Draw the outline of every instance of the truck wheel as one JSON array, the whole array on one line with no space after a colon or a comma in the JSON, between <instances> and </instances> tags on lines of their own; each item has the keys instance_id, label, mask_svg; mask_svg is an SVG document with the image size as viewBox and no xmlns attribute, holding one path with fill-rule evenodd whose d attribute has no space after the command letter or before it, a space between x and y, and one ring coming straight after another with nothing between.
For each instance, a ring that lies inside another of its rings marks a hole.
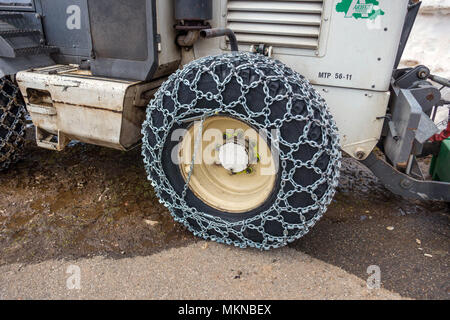
<instances>
[{"instance_id":1,"label":"truck wheel","mask_svg":"<svg viewBox=\"0 0 450 320\"><path fill-rule=\"evenodd\" d=\"M18 86L13 82L9 76L6 76L0 79L0 171L5 170L9 167L9 165L17 161L24 145L25 128L26 124L25 122L26 108Z\"/></svg>"},{"instance_id":2,"label":"truck wheel","mask_svg":"<svg viewBox=\"0 0 450 320\"><path fill-rule=\"evenodd\" d=\"M143 155L148 177L161 201L169 210L176 221L180 222L199 237L242 247L254 247L264 249L280 247L305 235L324 213L331 201L338 183L341 156L337 128L324 101L305 78L281 63L261 55L246 53L234 53L205 58L194 61L172 75L161 87L148 107L146 120L143 126Z\"/></svg>"}]
</instances>

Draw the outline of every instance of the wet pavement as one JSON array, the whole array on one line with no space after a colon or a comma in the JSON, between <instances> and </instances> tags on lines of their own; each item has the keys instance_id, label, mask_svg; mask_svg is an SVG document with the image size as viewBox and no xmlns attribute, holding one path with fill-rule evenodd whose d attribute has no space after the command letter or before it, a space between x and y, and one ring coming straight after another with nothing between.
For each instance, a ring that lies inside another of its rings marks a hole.
<instances>
[{"instance_id":1,"label":"wet pavement","mask_svg":"<svg viewBox=\"0 0 450 320\"><path fill-rule=\"evenodd\" d=\"M316 258L337 266L361 278L367 278L367 268L372 265L380 266L382 287L407 297L425 299L450 299L450 260L449 256L450 244L450 215L446 204L438 203L406 200L392 194L381 186L376 179L365 167L353 160L345 159L338 191L333 204L327 213L311 232L290 246Z\"/></svg>"},{"instance_id":2,"label":"wet pavement","mask_svg":"<svg viewBox=\"0 0 450 320\"><path fill-rule=\"evenodd\" d=\"M199 241L181 226L173 222L167 210L158 202L146 177L139 148L128 153L82 144L77 144L60 153L39 149L29 144L26 158L6 173L0 174L0 266L15 263L25 265L38 263L53 259L74 259L102 256L117 259L147 256L173 248L187 247ZM448 209L445 204L405 200L392 194L381 186L369 171L353 160L345 159L339 189L335 199L325 216L305 237L290 245L294 249L342 269L364 280L368 278L367 267L374 264L380 267L382 287L407 297L433 299L446 299L450 298L449 265L450 234Z\"/></svg>"}]
</instances>

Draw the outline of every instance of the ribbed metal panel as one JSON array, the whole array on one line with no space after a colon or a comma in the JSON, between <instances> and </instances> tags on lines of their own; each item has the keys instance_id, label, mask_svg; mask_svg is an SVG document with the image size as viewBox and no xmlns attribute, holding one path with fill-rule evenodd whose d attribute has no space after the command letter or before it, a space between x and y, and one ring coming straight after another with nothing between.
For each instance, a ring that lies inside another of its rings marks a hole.
<instances>
[{"instance_id":1,"label":"ribbed metal panel","mask_svg":"<svg viewBox=\"0 0 450 320\"><path fill-rule=\"evenodd\" d=\"M271 0L228 0L227 5L227 27L231 28L236 34L239 43L246 44L264 44L276 47L297 48L310 49L314 50L318 48L322 13L323 7L323 0Z\"/></svg>"}]
</instances>

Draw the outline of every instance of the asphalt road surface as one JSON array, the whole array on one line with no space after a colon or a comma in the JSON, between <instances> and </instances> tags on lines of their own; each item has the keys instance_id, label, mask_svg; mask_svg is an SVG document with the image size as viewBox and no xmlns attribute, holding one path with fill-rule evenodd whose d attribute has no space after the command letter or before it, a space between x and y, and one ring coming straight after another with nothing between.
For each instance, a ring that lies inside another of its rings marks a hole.
<instances>
[{"instance_id":1,"label":"asphalt road surface","mask_svg":"<svg viewBox=\"0 0 450 320\"><path fill-rule=\"evenodd\" d=\"M173 222L165 208L159 204L146 178L139 149L126 153L77 143L60 154L28 146L26 158L0 177L0 299L78 299L88 298L139 299L198 298L241 299L396 299L401 298L448 299L450 294L449 269L449 213L445 204L405 200L391 194L361 165L350 159L345 159L337 195L325 216L306 236L285 248L266 252L250 249L243 250L196 239L182 227ZM367 289L368 267L380 271L381 289Z\"/></svg>"}]
</instances>

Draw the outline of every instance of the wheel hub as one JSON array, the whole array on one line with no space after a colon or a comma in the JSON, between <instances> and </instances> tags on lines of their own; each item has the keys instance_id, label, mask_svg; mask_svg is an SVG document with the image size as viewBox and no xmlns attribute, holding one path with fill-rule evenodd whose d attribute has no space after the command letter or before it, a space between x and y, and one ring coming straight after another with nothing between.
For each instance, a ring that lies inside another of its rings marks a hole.
<instances>
[{"instance_id":1,"label":"wheel hub","mask_svg":"<svg viewBox=\"0 0 450 320\"><path fill-rule=\"evenodd\" d=\"M201 132L199 126L191 125L179 146L180 171L189 188L197 197L210 206L222 211L233 213L239 213L248 212L261 206L272 193L275 186L276 177L275 162L268 144L254 129L244 122L228 116L213 116L204 120ZM264 155L260 161L259 152Z\"/></svg>"},{"instance_id":2,"label":"wheel hub","mask_svg":"<svg viewBox=\"0 0 450 320\"><path fill-rule=\"evenodd\" d=\"M219 156L218 154L220 164L227 170L231 171L232 173L236 173L241 172L247 169L249 165L249 156L246 149L243 145L235 143L226 143L219 148Z\"/></svg>"}]
</instances>

